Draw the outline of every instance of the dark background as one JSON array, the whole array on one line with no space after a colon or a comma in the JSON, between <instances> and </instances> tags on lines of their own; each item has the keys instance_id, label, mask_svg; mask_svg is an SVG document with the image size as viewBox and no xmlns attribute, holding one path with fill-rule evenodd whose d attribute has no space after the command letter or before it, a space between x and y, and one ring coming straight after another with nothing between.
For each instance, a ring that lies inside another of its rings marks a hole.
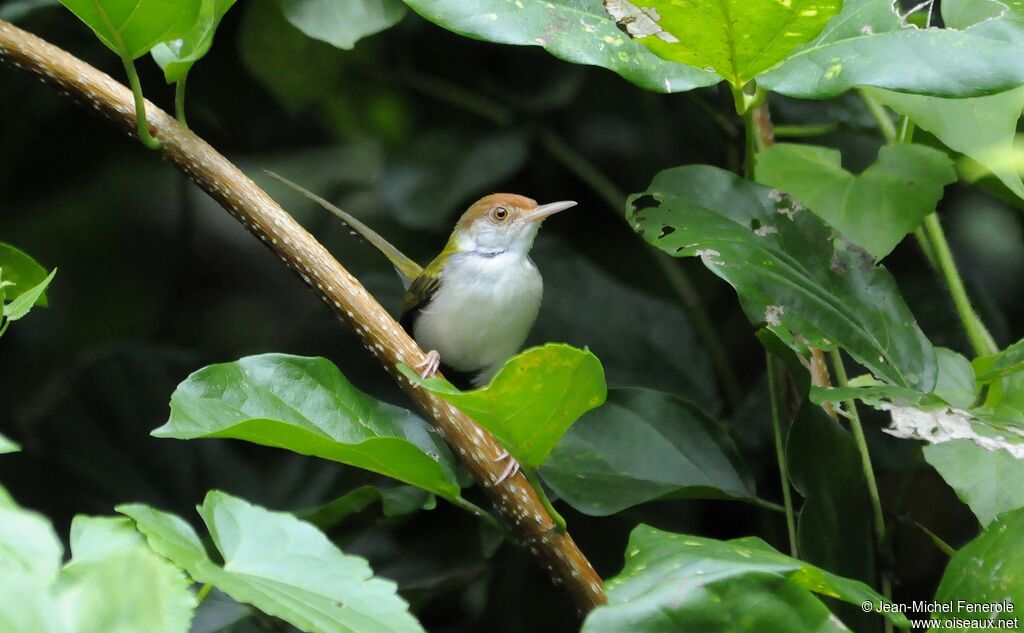
<instances>
[{"instance_id":1,"label":"dark background","mask_svg":"<svg viewBox=\"0 0 1024 633\"><path fill-rule=\"evenodd\" d=\"M672 96L648 94L607 71L561 63L538 48L491 45L458 37L409 14L399 25L344 52L308 39L283 20L273 0L243 0L227 15L211 52L190 74L190 125L277 197L393 312L400 304L401 286L385 260L320 209L268 182L261 169L274 169L323 194L366 221L423 264L442 247L451 224L471 201L491 191L518 192L543 201L575 199L579 207L546 223L533 254L546 280L545 303L531 342L561 341L590 346L605 364L610 384L649 387L680 394L726 423L756 475L760 496L780 501L761 349L730 288L706 271L697 259L674 262L697 288L739 383L739 399L728 398L690 317L647 248L628 228L616 208L550 148L554 137L590 164L598 181L627 193L642 190L659 169L693 162L737 169L743 142L728 93L715 87ZM170 165L24 72L0 66L0 240L16 245L59 272L49 292L51 307L13 325L0 342L0 431L23 445L24 452L0 457L0 479L20 503L49 515L64 536L75 513L110 514L117 503L141 500L197 521L192 509L208 489L220 488L275 509L297 510L328 501L365 482L389 483L339 465L235 442L156 440L147 434L166 420L169 395L185 375L205 365L269 351L326 356L361 388L396 403L409 404L359 343L273 255ZM489 538L469 516L442 503L434 510L394 519L373 506L330 532L347 551L367 556L378 573L396 579L430 631L570 631L579 627L567 601L525 553L507 545L490 557ZM868 434L887 512L896 532L897 602L931 597L946 559L909 521L917 520L957 547L976 533L975 520L921 458L918 445L881 434L885 419L868 413ZM941 209L961 270L1000 345L1020 339L1024 266L1021 215L989 185L949 187ZM639 522L721 538L755 534L785 550L784 517L737 501L658 501L606 518L589 518L566 509L573 535L604 577L617 573L628 532ZM841 148L849 169L859 171L873 160L880 142L873 121L854 96L825 103L772 100L776 123L839 122L834 133L807 141ZM940 280L930 272L911 239L885 260L932 342L970 352ZM0 2L1 15L122 79L120 64L69 12L44 2ZM217 597L206 604L196 631L288 630L265 620L243 620L224 629L210 619L232 610ZM169 109L173 93L150 58L137 62L147 97Z\"/></svg>"}]
</instances>

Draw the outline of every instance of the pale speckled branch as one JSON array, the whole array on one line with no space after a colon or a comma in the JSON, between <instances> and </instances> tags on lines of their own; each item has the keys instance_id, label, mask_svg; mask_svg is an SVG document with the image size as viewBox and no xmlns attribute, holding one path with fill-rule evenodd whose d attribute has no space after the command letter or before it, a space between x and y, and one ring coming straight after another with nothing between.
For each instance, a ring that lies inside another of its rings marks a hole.
<instances>
[{"instance_id":1,"label":"pale speckled branch","mask_svg":"<svg viewBox=\"0 0 1024 633\"><path fill-rule=\"evenodd\" d=\"M424 355L417 345L350 273L310 234L240 170L200 138L148 101L147 116L151 132L163 142L162 155L190 176L203 189L294 270L362 340L364 344L421 407L434 426L458 454L493 502L511 531L536 556L555 582L566 586L583 612L606 602L601 580L569 535L558 533L531 486L521 474L497 484L505 463L496 461L503 452L491 435L455 407L417 387L395 370L396 363L416 364ZM121 126L124 131L135 136L136 124L133 96L127 87L63 50L7 22L0 20L0 61L34 73Z\"/></svg>"}]
</instances>

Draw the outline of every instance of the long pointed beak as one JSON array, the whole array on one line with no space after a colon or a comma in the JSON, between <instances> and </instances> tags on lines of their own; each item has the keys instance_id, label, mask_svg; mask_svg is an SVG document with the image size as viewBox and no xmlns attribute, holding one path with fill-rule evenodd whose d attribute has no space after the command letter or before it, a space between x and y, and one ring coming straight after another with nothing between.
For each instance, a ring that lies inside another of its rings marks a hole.
<instances>
[{"instance_id":1,"label":"long pointed beak","mask_svg":"<svg viewBox=\"0 0 1024 633\"><path fill-rule=\"evenodd\" d=\"M523 221L528 222L539 222L554 214L577 205L576 201L561 201L557 202L540 205L533 211L522 217Z\"/></svg>"}]
</instances>

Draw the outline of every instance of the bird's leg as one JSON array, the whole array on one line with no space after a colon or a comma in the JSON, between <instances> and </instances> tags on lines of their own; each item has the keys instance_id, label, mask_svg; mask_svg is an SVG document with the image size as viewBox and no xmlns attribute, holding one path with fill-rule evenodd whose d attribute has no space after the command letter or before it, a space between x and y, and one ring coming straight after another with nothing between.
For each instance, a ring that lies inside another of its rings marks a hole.
<instances>
[{"instance_id":1,"label":"bird's leg","mask_svg":"<svg viewBox=\"0 0 1024 633\"><path fill-rule=\"evenodd\" d=\"M499 462L507 459L508 463L502 474L495 483L496 486L501 483L506 479L515 475L520 469L518 462L513 458L507 450L503 450L501 455L495 460Z\"/></svg>"},{"instance_id":2,"label":"bird's leg","mask_svg":"<svg viewBox=\"0 0 1024 633\"><path fill-rule=\"evenodd\" d=\"M440 366L441 357L438 351L434 350L430 350L425 355L422 361L421 361L415 365L415 369L422 369L421 376L424 379L432 377L436 374Z\"/></svg>"}]
</instances>

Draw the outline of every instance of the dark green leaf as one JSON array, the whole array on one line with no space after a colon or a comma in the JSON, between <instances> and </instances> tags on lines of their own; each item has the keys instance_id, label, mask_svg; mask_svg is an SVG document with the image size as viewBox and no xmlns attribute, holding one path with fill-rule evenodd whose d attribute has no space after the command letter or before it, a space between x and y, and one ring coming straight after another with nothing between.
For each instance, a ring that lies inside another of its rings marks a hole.
<instances>
[{"instance_id":1,"label":"dark green leaf","mask_svg":"<svg viewBox=\"0 0 1024 633\"><path fill-rule=\"evenodd\" d=\"M720 169L704 166L687 166L660 172L645 193L629 197L629 222L648 242L674 256L700 256L706 267L735 287L750 321L764 324L797 352L806 354L806 344L825 349L841 347L880 378L897 385L929 390L935 385L937 368L934 349L920 330L886 269L876 266L866 253L832 237L830 228L814 215L779 194Z\"/></svg>"},{"instance_id":2,"label":"dark green leaf","mask_svg":"<svg viewBox=\"0 0 1024 633\"><path fill-rule=\"evenodd\" d=\"M641 389L611 389L603 406L587 414L565 434L541 469L543 478L561 498L579 511L594 516L605 516L657 498L730 498L753 499L755 495L752 478L733 443L721 425L705 415L695 406L673 395Z\"/></svg>"},{"instance_id":3,"label":"dark green leaf","mask_svg":"<svg viewBox=\"0 0 1024 633\"><path fill-rule=\"evenodd\" d=\"M313 526L286 513L272 512L221 492L214 491L207 495L200 513L224 562L222 567L209 559L197 534L183 519L143 505L119 506L118 511L132 518L153 549L185 569L196 582L210 583L240 602L250 604L309 633L351 633L355 631L376 631L382 633L422 633L423 629L409 613L407 604L397 595L394 583L376 578L365 559L343 553Z\"/></svg>"},{"instance_id":4,"label":"dark green leaf","mask_svg":"<svg viewBox=\"0 0 1024 633\"><path fill-rule=\"evenodd\" d=\"M14 285L5 287L4 293L6 297L17 297L29 291L45 280L47 276L47 270L26 253L6 243L0 242L0 282L9 282ZM47 305L45 293L38 299L38 305L45 307Z\"/></svg>"},{"instance_id":5,"label":"dark green leaf","mask_svg":"<svg viewBox=\"0 0 1024 633\"><path fill-rule=\"evenodd\" d=\"M352 49L360 39L384 30L398 23L406 13L406 6L399 0L283 0L283 12L289 22L308 36L328 43L340 49Z\"/></svg>"},{"instance_id":6,"label":"dark green leaf","mask_svg":"<svg viewBox=\"0 0 1024 633\"><path fill-rule=\"evenodd\" d=\"M793 631L846 630L843 626L823 617L820 606L809 600L812 592L858 605L869 602L877 612L886 599L861 582L840 577L806 563L781 554L759 538L751 537L723 541L663 531L641 524L632 532L627 550L626 565L622 573L607 582L609 605L595 609L584 623L583 633L669 633L684 630L730 633L736 630L736 621L728 615L742 613L743 631L785 630ZM902 614L886 614L897 626L909 625ZM787 620L790 626L774 629L770 625ZM750 600L748 591L756 591L757 599Z\"/></svg>"},{"instance_id":7,"label":"dark green leaf","mask_svg":"<svg viewBox=\"0 0 1024 633\"><path fill-rule=\"evenodd\" d=\"M1015 624L1001 622L1008 620L1019 622L1019 610L1024 600L1024 509L1019 509L999 516L982 534L959 550L950 560L935 596L935 602L954 604L954 613L942 616L975 621L950 630L974 630L980 628L981 621L995 621L995 628L1016 628ZM1000 603L1004 611L996 613L990 608L986 610L967 610L974 605L992 605ZM1007 603L1015 612L1008 612Z\"/></svg>"},{"instance_id":8,"label":"dark green leaf","mask_svg":"<svg viewBox=\"0 0 1024 633\"><path fill-rule=\"evenodd\" d=\"M1024 507L1024 459L1017 459L1005 450L986 450L967 440L955 440L949 442L924 446L924 457L954 490L959 498L971 508L982 526L988 526L1000 513Z\"/></svg>"},{"instance_id":9,"label":"dark green leaf","mask_svg":"<svg viewBox=\"0 0 1024 633\"><path fill-rule=\"evenodd\" d=\"M20 319L26 315L35 305L41 304L46 289L49 285L57 272L55 268L45 279L38 284L22 294L13 298L10 302L5 304L2 311L4 317L10 321L15 321Z\"/></svg>"},{"instance_id":10,"label":"dark green leaf","mask_svg":"<svg viewBox=\"0 0 1024 633\"><path fill-rule=\"evenodd\" d=\"M759 181L786 192L838 230L846 239L863 248L879 260L888 255L905 236L916 229L925 216L934 211L945 186L958 180L952 162L943 152L920 145L899 144L882 147L876 162L858 176L842 168L840 151L828 148L808 145L778 144L758 154L756 172Z\"/></svg>"},{"instance_id":11,"label":"dark green leaf","mask_svg":"<svg viewBox=\"0 0 1024 633\"><path fill-rule=\"evenodd\" d=\"M833 97L855 86L870 86L920 94L950 97L972 97L1014 89L1024 83L1024 61L1019 46L996 33L995 25L986 22L964 30L921 28L906 24L895 11L894 3L889 0L846 0L842 10L814 41L791 54L783 64L759 77L758 83L768 89L794 97L820 99ZM1006 16L991 21L1008 28L1017 27L1005 24Z\"/></svg>"},{"instance_id":12,"label":"dark green leaf","mask_svg":"<svg viewBox=\"0 0 1024 633\"><path fill-rule=\"evenodd\" d=\"M751 2L747 0L707 0L692 2L675 2L671 0L645 0L635 3L630 0L605 0L605 6L623 30L664 59L716 72L737 88L741 88L756 76L785 59L794 48L815 38L842 6L841 0L797 0L790 2Z\"/></svg>"},{"instance_id":13,"label":"dark green leaf","mask_svg":"<svg viewBox=\"0 0 1024 633\"><path fill-rule=\"evenodd\" d=\"M133 60L149 52L155 45L184 37L196 24L203 0L175 0L171 2L164 0L60 0L63 4L92 29L101 41L109 48L124 59Z\"/></svg>"},{"instance_id":14,"label":"dark green leaf","mask_svg":"<svg viewBox=\"0 0 1024 633\"><path fill-rule=\"evenodd\" d=\"M492 433L521 465L533 468L539 467L571 425L585 412L600 406L605 400L607 392L602 365L593 353L562 344L549 344L523 352L509 359L487 386L463 393L442 378L421 379L408 367L402 366L401 370L407 377L456 406Z\"/></svg>"},{"instance_id":15,"label":"dark green leaf","mask_svg":"<svg viewBox=\"0 0 1024 633\"><path fill-rule=\"evenodd\" d=\"M410 486L400 486L389 488L382 488L370 485L363 485L330 502L317 507L295 513L297 517L323 529L339 524L348 517L362 511L371 505L379 502L384 516L389 517L412 513L425 508L433 508L434 497L424 490Z\"/></svg>"},{"instance_id":16,"label":"dark green leaf","mask_svg":"<svg viewBox=\"0 0 1024 633\"><path fill-rule=\"evenodd\" d=\"M167 83L174 83L184 80L193 65L200 59L206 55L212 45L215 32L227 11L234 5L236 0L202 0L200 11L191 29L180 38L158 44L152 49L151 53L155 61L163 70Z\"/></svg>"},{"instance_id":17,"label":"dark green leaf","mask_svg":"<svg viewBox=\"0 0 1024 633\"><path fill-rule=\"evenodd\" d=\"M556 57L570 62L604 67L645 89L660 92L679 92L716 83L721 79L713 73L662 60L618 30L602 6L601 0L457 0L404 0L412 9L428 20L459 34L495 43L519 45L540 45Z\"/></svg>"},{"instance_id":18,"label":"dark green leaf","mask_svg":"<svg viewBox=\"0 0 1024 633\"><path fill-rule=\"evenodd\" d=\"M325 359L268 354L244 358L235 362L209 366L194 373L176 389L171 398L171 417L166 424L153 432L155 436L182 439L217 437L240 439L345 463L386 475L448 498L458 497L453 460L446 446L425 422L407 410L374 399L354 387L335 366Z\"/></svg>"}]
</instances>

